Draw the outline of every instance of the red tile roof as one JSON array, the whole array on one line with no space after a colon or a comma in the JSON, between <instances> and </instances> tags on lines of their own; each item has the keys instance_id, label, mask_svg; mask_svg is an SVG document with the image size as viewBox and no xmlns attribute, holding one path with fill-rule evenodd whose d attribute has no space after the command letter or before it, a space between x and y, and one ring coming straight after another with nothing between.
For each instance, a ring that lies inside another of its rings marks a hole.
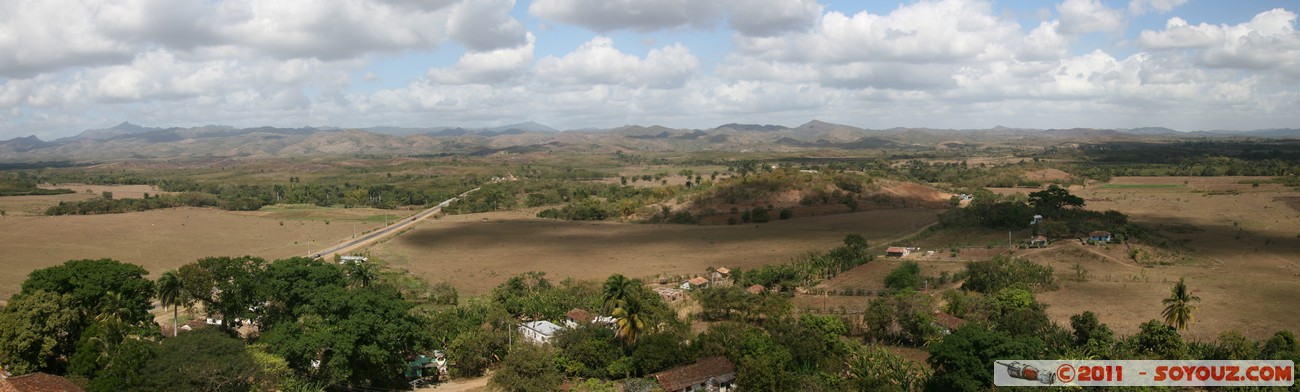
<instances>
[{"instance_id":1,"label":"red tile roof","mask_svg":"<svg viewBox=\"0 0 1300 392\"><path fill-rule=\"evenodd\" d=\"M67 391L76 392L81 392L84 390L64 377L37 372L24 375L0 379L0 392L63 392Z\"/></svg>"},{"instance_id":2,"label":"red tile roof","mask_svg":"<svg viewBox=\"0 0 1300 392\"><path fill-rule=\"evenodd\" d=\"M693 286L698 286L703 285L708 283L710 281L706 278L702 277L695 277L697 278L690 279L689 282Z\"/></svg>"},{"instance_id":3,"label":"red tile roof","mask_svg":"<svg viewBox=\"0 0 1300 392\"><path fill-rule=\"evenodd\" d=\"M577 322L589 322L593 320L590 313L585 310L577 308L575 308L566 313L566 317Z\"/></svg>"},{"instance_id":4,"label":"red tile roof","mask_svg":"<svg viewBox=\"0 0 1300 392\"><path fill-rule=\"evenodd\" d=\"M934 314L937 323L950 330L955 330L965 324L967 321L937 310Z\"/></svg>"},{"instance_id":5,"label":"red tile roof","mask_svg":"<svg viewBox=\"0 0 1300 392\"><path fill-rule=\"evenodd\" d=\"M754 284L746 288L746 291L751 294L760 294L765 290L764 286L758 284Z\"/></svg>"},{"instance_id":6,"label":"red tile roof","mask_svg":"<svg viewBox=\"0 0 1300 392\"><path fill-rule=\"evenodd\" d=\"M713 377L717 383L729 382L735 379L735 366L727 358L719 356L702 359L693 364L679 367L650 375L650 377L655 379L665 391L673 392L685 389L693 385L701 384Z\"/></svg>"},{"instance_id":7,"label":"red tile roof","mask_svg":"<svg viewBox=\"0 0 1300 392\"><path fill-rule=\"evenodd\" d=\"M886 249L886 253L904 253L908 250L904 247L889 247Z\"/></svg>"}]
</instances>

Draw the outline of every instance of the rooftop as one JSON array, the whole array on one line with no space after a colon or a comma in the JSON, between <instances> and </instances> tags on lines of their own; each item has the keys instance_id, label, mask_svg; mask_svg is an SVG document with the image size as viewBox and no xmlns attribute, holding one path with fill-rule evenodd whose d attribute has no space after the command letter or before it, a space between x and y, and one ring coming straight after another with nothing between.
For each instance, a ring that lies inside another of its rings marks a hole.
<instances>
[{"instance_id":1,"label":"rooftop","mask_svg":"<svg viewBox=\"0 0 1300 392\"><path fill-rule=\"evenodd\" d=\"M679 367L650 375L650 377L655 379L665 391L681 390L692 385L700 384L711 378L716 378L716 382L722 383L734 380L735 366L726 357L716 356L702 359L693 364Z\"/></svg>"},{"instance_id":2,"label":"rooftop","mask_svg":"<svg viewBox=\"0 0 1300 392\"><path fill-rule=\"evenodd\" d=\"M562 327L548 321L543 320L541 321L535 321L527 322L523 324L524 327L538 332L544 335L551 336L562 329Z\"/></svg>"}]
</instances>

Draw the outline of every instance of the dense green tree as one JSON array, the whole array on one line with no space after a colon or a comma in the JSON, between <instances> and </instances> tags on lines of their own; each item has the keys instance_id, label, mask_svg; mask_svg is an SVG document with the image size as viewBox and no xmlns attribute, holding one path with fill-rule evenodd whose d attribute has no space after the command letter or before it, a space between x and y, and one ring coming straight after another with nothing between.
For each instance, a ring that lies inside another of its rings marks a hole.
<instances>
[{"instance_id":1,"label":"dense green tree","mask_svg":"<svg viewBox=\"0 0 1300 392\"><path fill-rule=\"evenodd\" d=\"M507 345L507 335L503 333L496 333L479 329L472 329L461 333L454 338L447 347L447 354L449 358L449 371L453 377L477 377L483 375L488 366L496 362L494 359L505 355L505 349Z\"/></svg>"},{"instance_id":2,"label":"dense green tree","mask_svg":"<svg viewBox=\"0 0 1300 392\"><path fill-rule=\"evenodd\" d=\"M1030 205L1034 206L1040 214L1051 217L1060 217L1063 207L1071 207L1080 208L1084 206L1085 202L1081 197L1070 194L1068 190L1055 185L1050 185L1047 190L1033 192L1028 195Z\"/></svg>"},{"instance_id":3,"label":"dense green tree","mask_svg":"<svg viewBox=\"0 0 1300 392\"><path fill-rule=\"evenodd\" d=\"M1026 289L1017 286L1004 288L991 296L987 302L988 307L986 317L993 325L995 330L1014 336L1040 335L1053 326L1045 311L1046 305L1038 302L1032 293Z\"/></svg>"},{"instance_id":4,"label":"dense green tree","mask_svg":"<svg viewBox=\"0 0 1300 392\"><path fill-rule=\"evenodd\" d=\"M79 337L81 330L88 326L104 296L111 292L120 294L126 314L122 315L124 322L134 325L151 322L153 317L149 314L154 294L153 283L143 277L149 272L136 265L123 263L110 259L86 260L69 260L61 265L33 271L23 284L21 293L26 294L41 291L71 295L75 305L85 316L80 327L70 331L74 337Z\"/></svg>"},{"instance_id":5,"label":"dense green tree","mask_svg":"<svg viewBox=\"0 0 1300 392\"><path fill-rule=\"evenodd\" d=\"M603 326L594 324L582 324L576 328L564 330L556 334L552 342L559 350L558 355L563 358L566 365L564 371L569 375L588 378L604 378L618 375L608 375L606 369L607 365L621 357L623 353L616 344L615 336L613 331Z\"/></svg>"},{"instance_id":6,"label":"dense green tree","mask_svg":"<svg viewBox=\"0 0 1300 392\"><path fill-rule=\"evenodd\" d=\"M913 261L905 261L894 269L885 277L884 282L887 289L894 290L903 290L907 289L914 290L920 290L925 283L918 264Z\"/></svg>"},{"instance_id":7,"label":"dense green tree","mask_svg":"<svg viewBox=\"0 0 1300 392\"><path fill-rule=\"evenodd\" d=\"M1159 359L1164 360L1187 359L1187 346L1175 328L1164 324L1157 320L1151 320L1142 324L1138 334L1130 338L1137 353L1143 359Z\"/></svg>"},{"instance_id":8,"label":"dense green tree","mask_svg":"<svg viewBox=\"0 0 1300 392\"><path fill-rule=\"evenodd\" d=\"M789 367L793 361L793 357L790 351L779 344L761 329L752 329L745 332L740 338L740 349L738 353L738 359L732 359L737 367L737 379L742 380L745 390L778 392L797 389Z\"/></svg>"},{"instance_id":9,"label":"dense green tree","mask_svg":"<svg viewBox=\"0 0 1300 392\"><path fill-rule=\"evenodd\" d=\"M1095 314L1090 311L1086 311L1083 313L1070 316L1070 323L1073 331L1072 335L1076 346L1100 345L1107 345L1113 343L1114 339L1113 333L1107 325L1100 323Z\"/></svg>"},{"instance_id":10,"label":"dense green tree","mask_svg":"<svg viewBox=\"0 0 1300 392\"><path fill-rule=\"evenodd\" d=\"M501 368L493 374L490 384L497 389L509 392L547 392L555 390L563 381L561 373L554 365L553 354L548 347L529 344L524 344L515 347L503 360Z\"/></svg>"},{"instance_id":11,"label":"dense green tree","mask_svg":"<svg viewBox=\"0 0 1300 392\"><path fill-rule=\"evenodd\" d=\"M1197 308L1193 303L1201 301L1199 297L1191 294L1185 283L1185 278L1181 278L1171 289L1170 297L1163 300L1162 302L1165 306L1162 315L1165 319L1165 323L1178 329L1188 329L1194 320L1193 314Z\"/></svg>"},{"instance_id":12,"label":"dense green tree","mask_svg":"<svg viewBox=\"0 0 1300 392\"><path fill-rule=\"evenodd\" d=\"M202 328L163 341L162 345L157 349L157 356L144 367L141 379L143 385L128 389L147 391L191 390L196 391L248 391L261 375L257 365L240 340L217 329Z\"/></svg>"},{"instance_id":13,"label":"dense green tree","mask_svg":"<svg viewBox=\"0 0 1300 392\"><path fill-rule=\"evenodd\" d=\"M1246 360L1259 359L1261 354L1261 348L1258 342L1252 340L1246 337L1236 330L1222 332L1210 351L1209 355L1202 359L1215 360Z\"/></svg>"},{"instance_id":14,"label":"dense green tree","mask_svg":"<svg viewBox=\"0 0 1300 392\"><path fill-rule=\"evenodd\" d=\"M53 373L63 373L67 361L74 351L83 324L83 316L77 306L77 299L72 295L37 290L24 294L15 295L0 313L0 356L4 361L5 370L17 375L38 371Z\"/></svg>"},{"instance_id":15,"label":"dense green tree","mask_svg":"<svg viewBox=\"0 0 1300 392\"><path fill-rule=\"evenodd\" d=\"M1013 338L1005 334L990 331L975 323L968 323L929 347L930 357L926 360L934 370L934 374L927 383L925 389L929 391L979 391L987 389L992 386L993 376L991 367L996 359L1037 359L1043 350L1043 342L1032 336Z\"/></svg>"},{"instance_id":16,"label":"dense green tree","mask_svg":"<svg viewBox=\"0 0 1300 392\"><path fill-rule=\"evenodd\" d=\"M962 289L984 293L995 293L1005 288L1018 284L1027 285L1031 290L1052 289L1056 287L1052 268L1034 263L1026 259L999 256L990 260L967 263L964 273L967 277Z\"/></svg>"},{"instance_id":17,"label":"dense green tree","mask_svg":"<svg viewBox=\"0 0 1300 392\"><path fill-rule=\"evenodd\" d=\"M424 330L424 321L410 312L413 305L404 300L396 290L386 285L377 285L365 288L350 289L334 286L315 291L320 296L312 300L309 311L298 310L298 319L293 322L279 322L261 337L273 351L287 360L292 368L302 372L313 372L321 378L335 382L345 381L357 385L396 386L403 385L404 358L431 346L430 336ZM311 370L311 360L320 360L320 369Z\"/></svg>"},{"instance_id":18,"label":"dense green tree","mask_svg":"<svg viewBox=\"0 0 1300 392\"><path fill-rule=\"evenodd\" d=\"M632 353L631 357L640 375L646 375L669 369L687 362L691 356L679 335L671 333L658 333L645 336ZM610 376L620 376L612 374Z\"/></svg>"},{"instance_id":19,"label":"dense green tree","mask_svg":"<svg viewBox=\"0 0 1300 392\"><path fill-rule=\"evenodd\" d=\"M261 306L260 328L267 330L282 322L292 322L304 315L312 312L317 308L312 304L328 295L335 294L346 285L343 273L337 266L324 260L304 257L277 260L267 265L262 275L259 297L266 300Z\"/></svg>"},{"instance_id":20,"label":"dense green tree","mask_svg":"<svg viewBox=\"0 0 1300 392\"><path fill-rule=\"evenodd\" d=\"M254 310L264 302L260 297L262 271L266 263L264 259L250 256L241 257L207 257L181 267L177 272L185 293L201 303L209 314L219 314L223 320L223 328L232 330L242 324L242 319L250 319L254 314Z\"/></svg>"},{"instance_id":21,"label":"dense green tree","mask_svg":"<svg viewBox=\"0 0 1300 392\"><path fill-rule=\"evenodd\" d=\"M70 360L69 373L85 377L91 381L88 389L92 391L118 391L136 388L144 382L143 368L156 356L157 343L151 340L146 340L137 335L131 336L124 334L121 325L110 322L101 321L94 324L84 332L77 345L77 350Z\"/></svg>"},{"instance_id":22,"label":"dense green tree","mask_svg":"<svg viewBox=\"0 0 1300 392\"><path fill-rule=\"evenodd\" d=\"M1291 360L1300 359L1300 346L1297 345L1295 337L1291 331L1283 330L1277 332L1267 340L1266 340L1261 349L1261 358L1266 359Z\"/></svg>"}]
</instances>

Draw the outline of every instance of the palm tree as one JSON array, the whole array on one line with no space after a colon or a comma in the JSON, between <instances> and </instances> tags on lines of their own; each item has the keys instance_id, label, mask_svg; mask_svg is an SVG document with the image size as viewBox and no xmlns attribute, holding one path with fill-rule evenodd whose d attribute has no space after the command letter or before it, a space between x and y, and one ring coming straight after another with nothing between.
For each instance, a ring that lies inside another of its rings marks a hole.
<instances>
[{"instance_id":1,"label":"palm tree","mask_svg":"<svg viewBox=\"0 0 1300 392\"><path fill-rule=\"evenodd\" d=\"M603 301L606 306L612 308L616 308L619 301L626 299L634 292L636 283L623 275L619 274L614 274L607 279L603 286Z\"/></svg>"},{"instance_id":2,"label":"palm tree","mask_svg":"<svg viewBox=\"0 0 1300 392\"><path fill-rule=\"evenodd\" d=\"M1188 290L1185 283L1185 278L1180 278L1180 281L1173 286L1171 290L1171 296L1162 301L1166 306L1162 314L1165 318L1165 323L1178 329L1186 330L1194 320L1192 313L1198 308L1191 303L1200 301L1200 298L1191 294Z\"/></svg>"},{"instance_id":3,"label":"palm tree","mask_svg":"<svg viewBox=\"0 0 1300 392\"><path fill-rule=\"evenodd\" d=\"M157 283L157 295L160 302L164 309L169 306L173 307L173 337L177 336L178 309L182 301L183 292L180 280L174 271L166 271L160 277Z\"/></svg>"},{"instance_id":4,"label":"palm tree","mask_svg":"<svg viewBox=\"0 0 1300 392\"><path fill-rule=\"evenodd\" d=\"M640 300L634 296L617 301L617 305L612 314L616 321L616 336L623 339L624 344L629 345L635 344L638 337L645 328L646 324L642 316Z\"/></svg>"},{"instance_id":5,"label":"palm tree","mask_svg":"<svg viewBox=\"0 0 1300 392\"><path fill-rule=\"evenodd\" d=\"M368 263L362 262L349 262L347 268L348 272L348 276L354 286L363 287L368 287L374 280L378 279L378 275L373 271Z\"/></svg>"}]
</instances>

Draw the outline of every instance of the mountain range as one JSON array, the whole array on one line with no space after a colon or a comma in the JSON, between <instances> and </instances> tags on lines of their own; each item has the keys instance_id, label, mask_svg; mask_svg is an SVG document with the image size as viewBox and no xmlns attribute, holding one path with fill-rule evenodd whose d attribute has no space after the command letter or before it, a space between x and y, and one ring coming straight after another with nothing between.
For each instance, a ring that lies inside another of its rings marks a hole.
<instances>
[{"instance_id":1,"label":"mountain range","mask_svg":"<svg viewBox=\"0 0 1300 392\"><path fill-rule=\"evenodd\" d=\"M659 126L627 125L608 129L560 130L533 122L490 128L436 127L419 128L377 127L354 129L327 127L280 128L272 127L240 128L215 125L185 128L147 127L125 122L110 128L86 130L75 136L45 142L34 136L0 141L0 161L147 159L177 157L264 157L332 154L416 155L421 154L462 154L481 155L549 150L601 151L644 150L667 150L786 151L814 148L865 149L957 148L999 143L1033 142L1049 144L1127 141L1186 140L1213 138L1255 138L1300 139L1300 129L1270 129L1250 131L1212 131L1180 132L1166 128L1100 129L1083 128L1061 129L1029 129L998 126L987 129L896 128L872 130L814 120L796 127L731 123L708 129L682 129Z\"/></svg>"}]
</instances>

